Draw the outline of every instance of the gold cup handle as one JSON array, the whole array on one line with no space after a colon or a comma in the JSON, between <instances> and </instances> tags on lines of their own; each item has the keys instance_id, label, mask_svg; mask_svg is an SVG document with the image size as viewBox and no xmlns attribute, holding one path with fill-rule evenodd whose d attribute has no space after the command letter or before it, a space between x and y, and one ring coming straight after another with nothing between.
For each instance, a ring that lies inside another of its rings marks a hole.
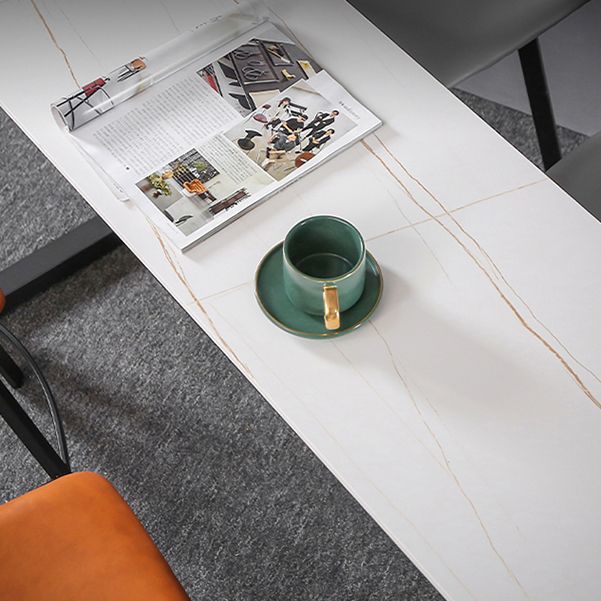
<instances>
[{"instance_id":1,"label":"gold cup handle","mask_svg":"<svg viewBox=\"0 0 601 601\"><path fill-rule=\"evenodd\" d=\"M338 291L335 286L325 286L323 289L324 311L324 322L327 330L336 330L340 328L340 315L339 306Z\"/></svg>"}]
</instances>

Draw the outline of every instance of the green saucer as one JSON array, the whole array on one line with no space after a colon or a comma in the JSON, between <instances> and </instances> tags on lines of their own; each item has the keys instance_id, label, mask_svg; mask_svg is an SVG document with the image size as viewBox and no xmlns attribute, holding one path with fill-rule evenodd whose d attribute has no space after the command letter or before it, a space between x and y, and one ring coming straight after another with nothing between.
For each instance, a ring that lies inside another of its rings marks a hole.
<instances>
[{"instance_id":1,"label":"green saucer","mask_svg":"<svg viewBox=\"0 0 601 601\"><path fill-rule=\"evenodd\" d=\"M369 319L375 310L381 298L383 287L383 279L379 265L371 254L367 252L367 265L365 289L363 294L357 303L349 309L340 314L341 326L338 330L329 330L325 328L323 317L305 313L296 308L290 301L285 293L283 281L283 243L278 243L262 260L257 269L255 279L255 289L258 302L265 315L275 324L282 329L290 333L307 338L330 338L345 334L357 328Z\"/></svg>"}]
</instances>

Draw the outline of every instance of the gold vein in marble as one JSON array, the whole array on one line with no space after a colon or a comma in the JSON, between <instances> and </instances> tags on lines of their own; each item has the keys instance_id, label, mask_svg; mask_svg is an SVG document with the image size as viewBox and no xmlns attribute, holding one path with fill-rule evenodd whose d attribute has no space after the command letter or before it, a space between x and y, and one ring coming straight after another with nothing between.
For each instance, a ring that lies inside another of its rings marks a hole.
<instances>
[{"instance_id":1,"label":"gold vein in marble","mask_svg":"<svg viewBox=\"0 0 601 601\"><path fill-rule=\"evenodd\" d=\"M547 179L539 179L520 186L477 199L453 209L447 210L445 212L436 214L436 217L443 217L446 215L457 213L489 200L501 197L508 194L548 181ZM402 226L368 238L367 241L372 241L403 230L425 224L431 222L433 218L427 218L412 222Z\"/></svg>"},{"instance_id":2,"label":"gold vein in marble","mask_svg":"<svg viewBox=\"0 0 601 601\"><path fill-rule=\"evenodd\" d=\"M418 527L376 483L350 456L344 446L324 425L318 417L295 391L288 386L282 379L279 372L275 371L270 363L266 362L254 349L252 344L246 343L257 358L273 376L305 410L323 431L342 452L347 460L352 466L377 492L390 506L419 536L422 541L472 599L476 600L476 598L465 582L461 579L422 533ZM318 450L312 445L311 440L302 439L304 443L310 448L321 461L325 463ZM401 550L407 554L406 546L400 540L396 540L389 532L390 537ZM295 425L288 420L282 413L279 407L270 403L287 422L296 430ZM333 472L335 477L342 482L341 478L335 473L333 468L329 463L325 466ZM335 339L329 341L336 345ZM440 465L439 461L433 459Z\"/></svg>"},{"instance_id":3,"label":"gold vein in marble","mask_svg":"<svg viewBox=\"0 0 601 601\"><path fill-rule=\"evenodd\" d=\"M160 3L164 11L167 15L173 26L176 31L176 32L180 33L180 30L175 22L171 13L168 7L163 0L159 0Z\"/></svg>"},{"instance_id":4,"label":"gold vein in marble","mask_svg":"<svg viewBox=\"0 0 601 601\"><path fill-rule=\"evenodd\" d=\"M438 448L445 465L443 467L447 472L451 473L450 463L440 442L425 418L413 393L406 379L402 374L391 348L388 342L371 319L369 323L377 335L382 341L396 375L401 382L407 393L415 410L424 426L427 430Z\"/></svg>"},{"instance_id":5,"label":"gold vein in marble","mask_svg":"<svg viewBox=\"0 0 601 601\"><path fill-rule=\"evenodd\" d=\"M207 295L199 298L201 299L198 300L203 301L212 299L217 298L231 292L235 291L248 285L252 283L252 279L238 284Z\"/></svg>"},{"instance_id":6,"label":"gold vein in marble","mask_svg":"<svg viewBox=\"0 0 601 601\"><path fill-rule=\"evenodd\" d=\"M175 261L168 249L166 244L156 226L147 219L148 222L155 236L159 242L162 250L170 266L180 281L184 286L192 298L195 304L205 317L211 328L219 340L220 344L229 352L236 362L244 371L250 377L252 377L250 370L240 359L228 343L224 339L219 332L209 314L200 300L195 293L190 283Z\"/></svg>"},{"instance_id":7,"label":"gold vein in marble","mask_svg":"<svg viewBox=\"0 0 601 601\"><path fill-rule=\"evenodd\" d=\"M412 431L404 418L394 406L387 402L384 397L355 365L336 342L335 338L330 341L338 352L372 391L402 423L410 432ZM412 432L412 434L418 444L423 447L424 451L429 454L443 471L448 471L444 457L442 462L423 441L416 434ZM415 404L415 400L411 396L409 389L405 386L410 397L412 398L413 404ZM425 428L427 426L422 418ZM400 374L396 373L401 378ZM369 323L372 323L370 319Z\"/></svg>"},{"instance_id":8,"label":"gold vein in marble","mask_svg":"<svg viewBox=\"0 0 601 601\"><path fill-rule=\"evenodd\" d=\"M79 39L84 47L87 49L90 54L97 62L99 66L99 72L101 68L101 62L91 48L87 42L74 25L67 13L61 8L60 4L57 4L57 8L60 12L65 20Z\"/></svg>"},{"instance_id":9,"label":"gold vein in marble","mask_svg":"<svg viewBox=\"0 0 601 601\"><path fill-rule=\"evenodd\" d=\"M481 203L488 200L495 199L514 192L520 191L538 184L548 182L548 178L541 178L516 187L477 199L450 211L445 206L445 210L444 214L448 214L458 212L462 210ZM382 142L378 136L376 136L382 145L386 149L386 145Z\"/></svg>"},{"instance_id":10,"label":"gold vein in marble","mask_svg":"<svg viewBox=\"0 0 601 601\"><path fill-rule=\"evenodd\" d=\"M467 231L462 225L443 204L421 181L411 174L392 152L379 136L373 134L388 154L415 183L444 211L443 216L448 216L459 229L469 238L488 261L493 270L496 275L522 303L535 321L557 342L573 361L590 374L596 380L601 384L601 379L589 368L577 359L562 342L537 316L529 305L508 281L498 266L487 251L481 245L476 238ZM513 189L513 192L522 189L528 185ZM499 195L494 195L487 198L493 198ZM547 180L537 180L540 181L549 181Z\"/></svg>"},{"instance_id":11,"label":"gold vein in marble","mask_svg":"<svg viewBox=\"0 0 601 601\"><path fill-rule=\"evenodd\" d=\"M396 359L388 342L371 319L370 324L378 336L382 341L392 364L393 368L411 400L414 408L420 419L438 448L446 466L446 470L455 483L460 493L469 506L477 521L486 539L489 546L495 555L503 565L505 570L527 599L531 598L518 578L497 548L476 506L465 490L460 480L451 465L444 448L428 422L425 418L413 393L406 379L402 374Z\"/></svg>"},{"instance_id":12,"label":"gold vein in marble","mask_svg":"<svg viewBox=\"0 0 601 601\"><path fill-rule=\"evenodd\" d=\"M514 315L520 324L532 335L556 358L586 396L592 401L594 405L601 409L601 403L560 353L540 334L529 324L482 264L461 239L435 215L420 203L404 183L388 165L384 159L364 140L361 141L363 145L399 185L404 191L409 199L448 233L465 252L495 289L503 301ZM413 180L418 181L414 177L410 176ZM409 172L403 167L404 171Z\"/></svg>"},{"instance_id":13,"label":"gold vein in marble","mask_svg":"<svg viewBox=\"0 0 601 601\"><path fill-rule=\"evenodd\" d=\"M466 230L463 226L446 207L434 193L409 171L377 134L373 134L387 153L404 172L414 182L443 210L443 215L448 216L459 229L465 235L471 240L476 247L488 261L493 271L523 305L533 318L555 341L572 360L596 380L601 384L601 380L594 372L575 357L566 346L537 316L529 305L509 282L504 275L496 263L475 237ZM518 191L532 184L527 184L516 188L511 191ZM487 199L498 197L498 194L488 197ZM548 178L536 181L541 182L548 181Z\"/></svg>"},{"instance_id":14,"label":"gold vein in marble","mask_svg":"<svg viewBox=\"0 0 601 601\"><path fill-rule=\"evenodd\" d=\"M421 241L438 265L448 281L451 282L451 279L446 269L431 246L430 246L421 232L411 221L404 212L393 194L387 189L387 192L393 200L394 205L408 224L407 228L411 228Z\"/></svg>"},{"instance_id":15,"label":"gold vein in marble","mask_svg":"<svg viewBox=\"0 0 601 601\"><path fill-rule=\"evenodd\" d=\"M62 55L65 63L72 78L78 88L81 88L81 85L76 77L73 69L69 59L65 51L59 44L53 32L40 10L35 0L30 0L33 7L35 11L42 23L50 38L54 45Z\"/></svg>"}]
</instances>

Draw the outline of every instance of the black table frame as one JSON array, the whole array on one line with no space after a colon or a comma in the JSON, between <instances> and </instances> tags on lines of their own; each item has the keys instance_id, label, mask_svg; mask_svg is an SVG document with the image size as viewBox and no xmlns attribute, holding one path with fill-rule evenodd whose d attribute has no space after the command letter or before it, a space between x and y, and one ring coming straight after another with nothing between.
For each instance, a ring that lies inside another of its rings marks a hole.
<instances>
[{"instance_id":1,"label":"black table frame","mask_svg":"<svg viewBox=\"0 0 601 601\"><path fill-rule=\"evenodd\" d=\"M100 217L96 216L55 240L40 248L0 272L0 288L6 296L6 310L9 311L38 293L45 290L55 282L70 275L79 269L88 265L95 260L106 254L121 244L120 240Z\"/></svg>"}]
</instances>

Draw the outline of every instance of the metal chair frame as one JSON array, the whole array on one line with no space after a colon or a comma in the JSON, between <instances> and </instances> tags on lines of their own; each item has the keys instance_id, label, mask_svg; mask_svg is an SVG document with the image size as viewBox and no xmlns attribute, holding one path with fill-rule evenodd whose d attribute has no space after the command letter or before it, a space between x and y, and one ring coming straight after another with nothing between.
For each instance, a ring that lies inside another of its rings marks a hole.
<instances>
[{"instance_id":1,"label":"metal chair frame","mask_svg":"<svg viewBox=\"0 0 601 601\"><path fill-rule=\"evenodd\" d=\"M5 383L0 380L0 415L17 436L48 475L53 479L69 474L71 470L66 440L63 425L55 398L44 376L36 362L24 346L4 325L0 324L0 338L16 347L22 357L29 365L39 381L44 392L53 421L56 434L58 453L52 446L17 400L13 393ZM19 388L23 383L24 375L20 368L3 346L0 346L0 374L13 389Z\"/></svg>"}]
</instances>

